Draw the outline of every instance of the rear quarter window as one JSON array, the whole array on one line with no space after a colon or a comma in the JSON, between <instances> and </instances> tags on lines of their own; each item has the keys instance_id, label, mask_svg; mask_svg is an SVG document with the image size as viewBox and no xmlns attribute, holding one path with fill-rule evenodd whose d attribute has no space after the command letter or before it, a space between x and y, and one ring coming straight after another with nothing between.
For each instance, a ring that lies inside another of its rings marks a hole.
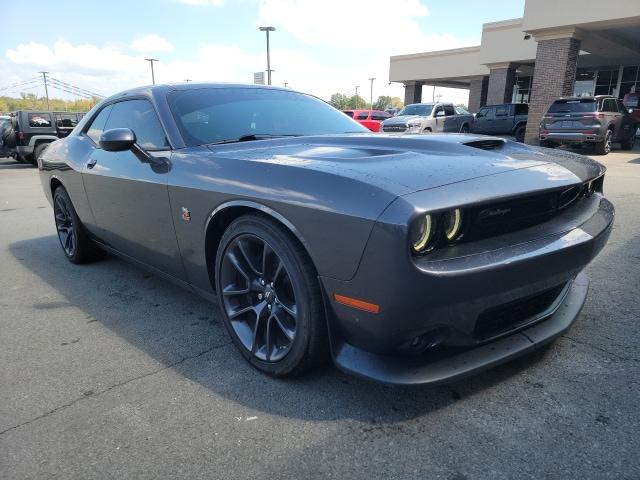
<instances>
[{"instance_id":1,"label":"rear quarter window","mask_svg":"<svg viewBox=\"0 0 640 480\"><path fill-rule=\"evenodd\" d=\"M51 115L47 113L31 113L27 114L28 127L35 128L44 128L51 127L52 125Z\"/></svg>"},{"instance_id":2,"label":"rear quarter window","mask_svg":"<svg viewBox=\"0 0 640 480\"><path fill-rule=\"evenodd\" d=\"M364 120L368 119L369 115L369 113L367 112L362 112L357 115L357 119L360 120Z\"/></svg>"}]
</instances>

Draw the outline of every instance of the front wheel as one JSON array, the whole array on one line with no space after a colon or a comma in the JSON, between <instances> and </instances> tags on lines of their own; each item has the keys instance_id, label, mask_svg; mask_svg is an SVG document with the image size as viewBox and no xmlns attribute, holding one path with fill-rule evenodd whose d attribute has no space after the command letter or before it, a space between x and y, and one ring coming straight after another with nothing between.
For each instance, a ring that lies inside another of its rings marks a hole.
<instances>
[{"instance_id":1,"label":"front wheel","mask_svg":"<svg viewBox=\"0 0 640 480\"><path fill-rule=\"evenodd\" d=\"M465 124L461 127L460 133L465 134L469 133L469 126Z\"/></svg>"},{"instance_id":2,"label":"front wheel","mask_svg":"<svg viewBox=\"0 0 640 480\"><path fill-rule=\"evenodd\" d=\"M248 215L235 219L223 234L217 254L215 268L216 289L224 323L235 344L245 358L258 370L277 377L295 376L318 364L326 357L328 337L320 290L314 267L305 250L289 232L269 218L261 215Z\"/></svg>"},{"instance_id":3,"label":"front wheel","mask_svg":"<svg viewBox=\"0 0 640 480\"><path fill-rule=\"evenodd\" d=\"M523 143L524 141L526 128L525 126L521 126L516 129L515 134L515 140L518 142Z\"/></svg>"}]
</instances>

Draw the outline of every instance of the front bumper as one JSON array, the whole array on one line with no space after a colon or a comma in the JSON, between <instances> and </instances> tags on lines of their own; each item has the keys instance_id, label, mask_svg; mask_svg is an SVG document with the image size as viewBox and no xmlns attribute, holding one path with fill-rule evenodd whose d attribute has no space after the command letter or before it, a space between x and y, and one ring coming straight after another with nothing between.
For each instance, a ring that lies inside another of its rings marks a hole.
<instances>
[{"instance_id":1,"label":"front bumper","mask_svg":"<svg viewBox=\"0 0 640 480\"><path fill-rule=\"evenodd\" d=\"M581 273L572 282L561 304L554 314L543 321L511 335L475 348L456 352L450 355L443 354L439 356L422 358L407 358L371 353L353 346L341 339L333 345L335 364L343 371L373 380L389 384L402 385L440 384L453 381L493 367L540 348L553 340L569 329L576 319L581 310L587 296L589 281L585 273Z\"/></svg>"},{"instance_id":2,"label":"front bumper","mask_svg":"<svg viewBox=\"0 0 640 480\"><path fill-rule=\"evenodd\" d=\"M450 255L432 255L408 262L395 252L398 248L390 242L395 233L389 225L375 227L355 278L349 281L321 278L328 300L336 293L380 304L379 313L369 313L329 301L327 305L334 362L343 370L387 383L402 384L437 383L484 369L530 351L564 332L575 320L585 299L588 281L581 272L605 245L613 225L614 209L610 202L598 194L590 198L579 211L567 212L544 225L487 241L461 248ZM530 316L522 316L522 305L530 299L542 298L550 293L555 296L537 311L529 308ZM481 330L481 319L488 319L490 326L494 315L505 325L497 329ZM423 337L434 344L423 349ZM420 347L419 351L411 352L413 345Z\"/></svg>"}]
</instances>

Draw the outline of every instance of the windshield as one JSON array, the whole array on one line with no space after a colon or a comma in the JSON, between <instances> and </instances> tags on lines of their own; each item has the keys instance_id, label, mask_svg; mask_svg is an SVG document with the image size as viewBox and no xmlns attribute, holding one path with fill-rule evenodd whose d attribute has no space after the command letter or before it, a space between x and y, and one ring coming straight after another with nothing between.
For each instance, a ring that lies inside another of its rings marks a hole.
<instances>
[{"instance_id":1,"label":"windshield","mask_svg":"<svg viewBox=\"0 0 640 480\"><path fill-rule=\"evenodd\" d=\"M172 92L167 96L170 108L187 146L194 146L213 143L234 141L242 138L246 140L256 140L281 136L295 136L367 132L369 131L343 113L324 102L311 96L290 91L275 90L259 88L203 88L190 90Z\"/></svg>"},{"instance_id":2,"label":"windshield","mask_svg":"<svg viewBox=\"0 0 640 480\"><path fill-rule=\"evenodd\" d=\"M471 113L463 107L459 106L456 106L454 107L457 114L462 115L471 115Z\"/></svg>"},{"instance_id":3,"label":"windshield","mask_svg":"<svg viewBox=\"0 0 640 480\"><path fill-rule=\"evenodd\" d=\"M430 104L413 104L405 107L396 115L400 116L405 115L410 115L429 116L434 106Z\"/></svg>"},{"instance_id":4,"label":"windshield","mask_svg":"<svg viewBox=\"0 0 640 480\"><path fill-rule=\"evenodd\" d=\"M592 112L596 111L596 101L593 99L579 100L558 100L553 103L549 108L548 113L569 113Z\"/></svg>"}]
</instances>

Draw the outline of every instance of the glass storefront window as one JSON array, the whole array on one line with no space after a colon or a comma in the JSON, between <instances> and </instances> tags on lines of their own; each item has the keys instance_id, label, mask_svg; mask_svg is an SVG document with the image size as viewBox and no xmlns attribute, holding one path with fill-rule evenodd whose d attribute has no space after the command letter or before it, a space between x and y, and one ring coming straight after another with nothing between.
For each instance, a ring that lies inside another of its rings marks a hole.
<instances>
[{"instance_id":1,"label":"glass storefront window","mask_svg":"<svg viewBox=\"0 0 640 480\"><path fill-rule=\"evenodd\" d=\"M595 95L613 95L616 93L618 76L619 68L614 70L599 70L597 74L595 91Z\"/></svg>"},{"instance_id":2,"label":"glass storefront window","mask_svg":"<svg viewBox=\"0 0 640 480\"><path fill-rule=\"evenodd\" d=\"M530 98L531 87L533 78L532 76L518 76L515 83L512 96L512 103L528 103Z\"/></svg>"},{"instance_id":3,"label":"glass storefront window","mask_svg":"<svg viewBox=\"0 0 640 480\"><path fill-rule=\"evenodd\" d=\"M578 69L576 73L576 78L574 90L574 96L589 96L594 95L594 84L596 73L594 70Z\"/></svg>"},{"instance_id":4,"label":"glass storefront window","mask_svg":"<svg viewBox=\"0 0 640 480\"><path fill-rule=\"evenodd\" d=\"M619 98L624 98L624 94L631 93L640 92L640 66L624 66L623 71L620 88Z\"/></svg>"}]
</instances>

